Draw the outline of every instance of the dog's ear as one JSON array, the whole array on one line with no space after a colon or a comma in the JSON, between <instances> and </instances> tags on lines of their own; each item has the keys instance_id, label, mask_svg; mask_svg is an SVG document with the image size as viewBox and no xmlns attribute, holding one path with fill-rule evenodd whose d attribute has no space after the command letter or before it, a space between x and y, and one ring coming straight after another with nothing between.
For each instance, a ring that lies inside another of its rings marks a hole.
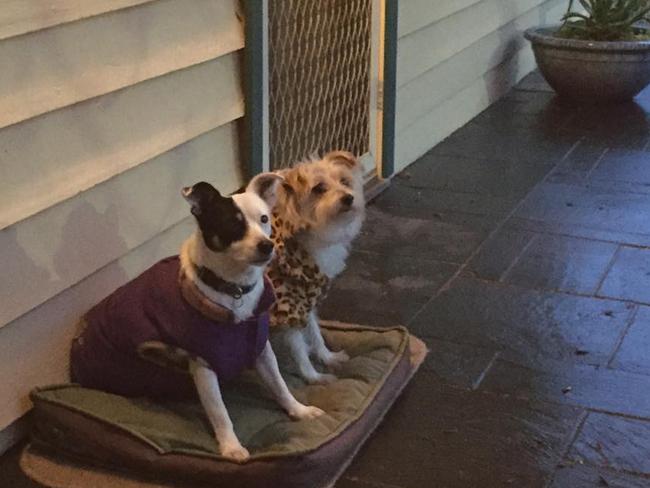
<instances>
[{"instance_id":1,"label":"dog's ear","mask_svg":"<svg viewBox=\"0 0 650 488\"><path fill-rule=\"evenodd\" d=\"M215 201L223 198L217 189L207 182L200 182L190 187L184 187L181 192L186 201L191 205L191 212L195 215L200 215L207 206L214 203Z\"/></svg>"},{"instance_id":2,"label":"dog's ear","mask_svg":"<svg viewBox=\"0 0 650 488\"><path fill-rule=\"evenodd\" d=\"M282 179L276 189L279 193L281 189L282 189L286 195L291 195L294 191L289 180L291 173L291 168L286 168L274 171L274 174L279 175Z\"/></svg>"},{"instance_id":3,"label":"dog's ear","mask_svg":"<svg viewBox=\"0 0 650 488\"><path fill-rule=\"evenodd\" d=\"M282 183L282 187L287 196L295 195L295 192L293 188L289 182L285 181Z\"/></svg>"},{"instance_id":4,"label":"dog's ear","mask_svg":"<svg viewBox=\"0 0 650 488\"><path fill-rule=\"evenodd\" d=\"M309 182L304 170L305 164L300 164L292 168L283 171L284 181L282 185L285 194L289 197L295 197L306 194L308 191Z\"/></svg>"},{"instance_id":5,"label":"dog's ear","mask_svg":"<svg viewBox=\"0 0 650 488\"><path fill-rule=\"evenodd\" d=\"M268 173L262 173L254 177L249 183L246 191L251 191L257 194L260 198L266 202L270 209L274 207L277 200L277 195L278 185L282 182L284 182L284 177L277 173L266 172Z\"/></svg>"},{"instance_id":6,"label":"dog's ear","mask_svg":"<svg viewBox=\"0 0 650 488\"><path fill-rule=\"evenodd\" d=\"M355 156L351 153L347 151L331 151L324 156L324 160L325 159L335 164L340 164L345 166L352 170L356 170L361 168L360 160Z\"/></svg>"}]
</instances>

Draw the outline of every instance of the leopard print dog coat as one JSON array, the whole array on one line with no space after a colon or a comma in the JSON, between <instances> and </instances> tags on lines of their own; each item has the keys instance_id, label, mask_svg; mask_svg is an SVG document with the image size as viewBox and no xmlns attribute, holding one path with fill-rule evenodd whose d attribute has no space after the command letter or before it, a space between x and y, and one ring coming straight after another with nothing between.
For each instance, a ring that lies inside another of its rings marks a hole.
<instances>
[{"instance_id":1,"label":"leopard print dog coat","mask_svg":"<svg viewBox=\"0 0 650 488\"><path fill-rule=\"evenodd\" d=\"M321 272L315 261L299 243L295 236L296 232L292 224L274 212L272 217L272 232L270 238L274 241L276 254L267 270L267 274L272 283L276 297L276 300L270 311L270 326L275 327L290 327L303 328L307 325L310 312L325 298L330 284L329 278Z\"/></svg>"}]
</instances>

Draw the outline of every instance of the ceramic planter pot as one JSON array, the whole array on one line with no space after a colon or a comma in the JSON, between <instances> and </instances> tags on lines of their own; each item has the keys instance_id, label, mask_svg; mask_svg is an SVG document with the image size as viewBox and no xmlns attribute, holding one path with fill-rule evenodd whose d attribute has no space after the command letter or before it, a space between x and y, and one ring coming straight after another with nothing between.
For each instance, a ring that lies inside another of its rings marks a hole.
<instances>
[{"instance_id":1,"label":"ceramic planter pot","mask_svg":"<svg viewBox=\"0 0 650 488\"><path fill-rule=\"evenodd\" d=\"M537 63L541 72L547 81L560 96L592 103L604 103L630 100L650 83L650 41L600 42L561 38L554 36L559 26L528 29L524 36L531 42Z\"/></svg>"}]
</instances>

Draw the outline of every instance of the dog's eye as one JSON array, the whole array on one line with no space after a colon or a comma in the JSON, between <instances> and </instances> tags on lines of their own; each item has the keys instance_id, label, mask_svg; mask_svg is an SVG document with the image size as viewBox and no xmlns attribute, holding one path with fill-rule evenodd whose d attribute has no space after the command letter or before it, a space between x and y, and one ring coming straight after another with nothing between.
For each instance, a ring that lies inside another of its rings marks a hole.
<instances>
[{"instance_id":1,"label":"dog's eye","mask_svg":"<svg viewBox=\"0 0 650 488\"><path fill-rule=\"evenodd\" d=\"M262 215L260 218L261 223L265 224L268 223L269 219L267 215Z\"/></svg>"},{"instance_id":2,"label":"dog's eye","mask_svg":"<svg viewBox=\"0 0 650 488\"><path fill-rule=\"evenodd\" d=\"M340 183L345 186L347 187L351 187L351 181L347 178L341 178Z\"/></svg>"},{"instance_id":3,"label":"dog's eye","mask_svg":"<svg viewBox=\"0 0 650 488\"><path fill-rule=\"evenodd\" d=\"M328 190L327 189L324 183L319 183L312 188L312 193L315 194L319 195L324 193Z\"/></svg>"}]
</instances>

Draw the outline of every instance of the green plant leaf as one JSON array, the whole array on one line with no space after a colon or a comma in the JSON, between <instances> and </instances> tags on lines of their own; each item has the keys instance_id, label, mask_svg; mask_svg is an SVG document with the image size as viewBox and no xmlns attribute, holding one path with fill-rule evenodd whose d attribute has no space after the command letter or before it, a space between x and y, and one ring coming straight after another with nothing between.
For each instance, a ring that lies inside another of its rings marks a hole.
<instances>
[{"instance_id":1,"label":"green plant leaf","mask_svg":"<svg viewBox=\"0 0 650 488\"><path fill-rule=\"evenodd\" d=\"M579 0L584 9L590 14L594 13L593 12L593 8L591 4L591 0Z\"/></svg>"},{"instance_id":2,"label":"green plant leaf","mask_svg":"<svg viewBox=\"0 0 650 488\"><path fill-rule=\"evenodd\" d=\"M569 0L567 10L562 18L563 22L561 29L561 35L601 41L622 40L633 40L640 37L639 30L634 26L637 22L650 19L650 0L579 0L580 5L584 8L585 13L574 11L575 0Z\"/></svg>"},{"instance_id":3,"label":"green plant leaf","mask_svg":"<svg viewBox=\"0 0 650 488\"><path fill-rule=\"evenodd\" d=\"M585 20L586 21L590 20L591 19L583 14L575 12L572 12L569 16L568 18L571 19L576 19L576 18Z\"/></svg>"}]
</instances>

